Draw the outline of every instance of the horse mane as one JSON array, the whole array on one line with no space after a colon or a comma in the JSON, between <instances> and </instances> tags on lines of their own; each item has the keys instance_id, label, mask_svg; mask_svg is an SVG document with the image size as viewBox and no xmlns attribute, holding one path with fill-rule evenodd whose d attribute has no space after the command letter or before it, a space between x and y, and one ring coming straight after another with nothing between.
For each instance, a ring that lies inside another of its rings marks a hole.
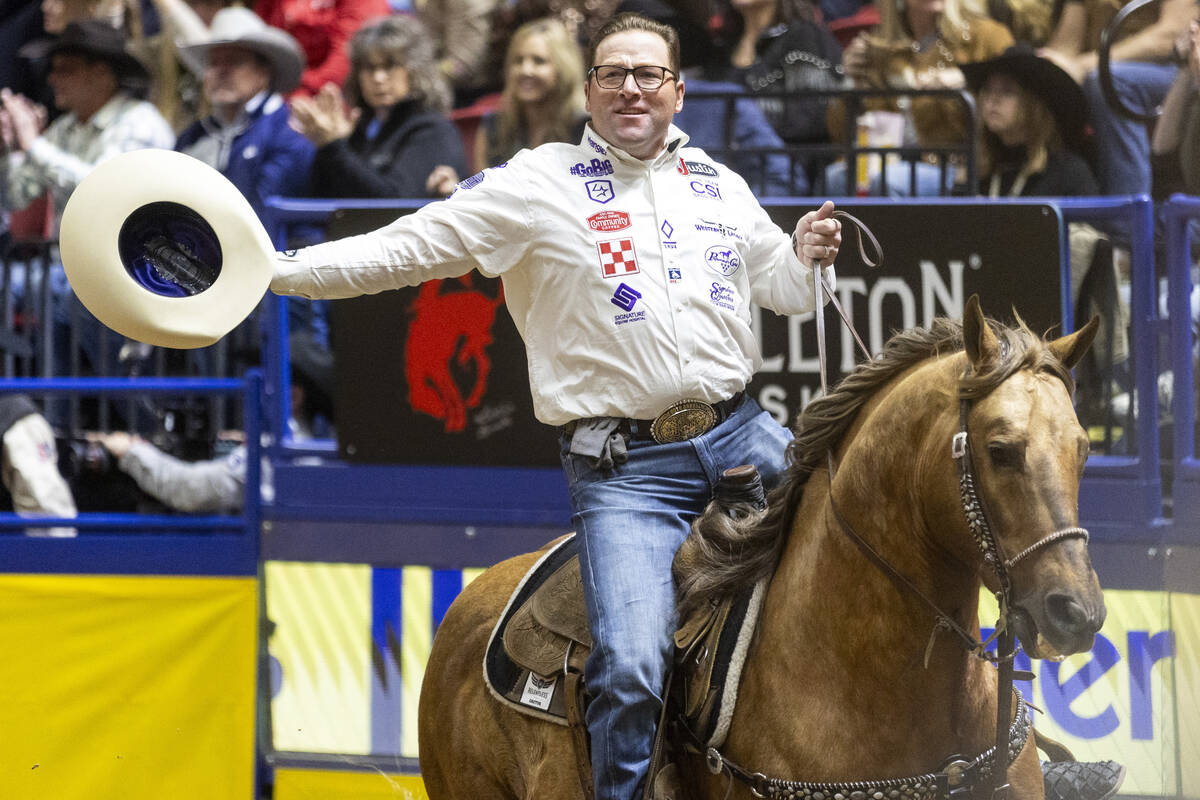
<instances>
[{"instance_id":1,"label":"horse mane","mask_svg":"<svg viewBox=\"0 0 1200 800\"><path fill-rule=\"evenodd\" d=\"M893 335L878 355L859 364L827 394L810 402L797 418L787 453L788 466L778 486L769 493L767 510L757 513L746 507L731 516L714 503L696 520L673 562L680 620L718 599L738 592L774 572L809 477L827 462L827 454L835 451L865 404L880 389L905 370L928 358L936 358L963 350L963 327L960 321L939 317L927 328L915 328ZM1019 317L1015 328L988 318L987 322L999 340L999 356L958 381L958 397L969 400L983 397L1016 372L1027 369L1047 371L1061 379L1073 395L1074 383L1069 371Z\"/></svg>"}]
</instances>

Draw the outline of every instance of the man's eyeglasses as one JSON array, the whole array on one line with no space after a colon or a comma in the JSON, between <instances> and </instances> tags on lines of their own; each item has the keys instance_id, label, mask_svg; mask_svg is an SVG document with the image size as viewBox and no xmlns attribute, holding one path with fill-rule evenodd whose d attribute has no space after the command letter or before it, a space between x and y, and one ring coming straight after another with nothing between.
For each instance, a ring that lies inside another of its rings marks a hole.
<instances>
[{"instance_id":1,"label":"man's eyeglasses","mask_svg":"<svg viewBox=\"0 0 1200 800\"><path fill-rule=\"evenodd\" d=\"M636 84L641 90L651 91L659 89L670 75L673 80L677 77L676 73L666 67L658 66L641 66L630 68L613 65L601 65L590 68L589 72L595 79L597 84L604 89L620 89L624 84L627 76L632 73Z\"/></svg>"}]
</instances>

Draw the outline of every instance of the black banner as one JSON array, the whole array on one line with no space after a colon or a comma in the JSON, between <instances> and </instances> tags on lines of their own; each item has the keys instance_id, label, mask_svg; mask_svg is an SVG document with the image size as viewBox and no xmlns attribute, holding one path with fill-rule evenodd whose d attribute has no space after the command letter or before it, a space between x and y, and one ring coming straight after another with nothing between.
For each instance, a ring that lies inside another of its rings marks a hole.
<instances>
[{"instance_id":1,"label":"black banner","mask_svg":"<svg viewBox=\"0 0 1200 800\"><path fill-rule=\"evenodd\" d=\"M510 466L557 465L556 431L534 420L523 344L503 303L500 282L472 273L462 278L428 282L422 286L332 303L340 457L355 462ZM979 204L844 206L873 230L885 251L884 266L868 270L848 232L837 262L837 294L873 353L896 330L926 325L937 315L959 317L968 296L978 292L987 314L1011 323L1014 309L1039 334L1058 324L1060 315L1060 219L1053 207L1043 205ZM757 309L755 323L765 363L748 391L780 421L790 420L819 389L815 328L810 316L790 318ZM861 357L833 309L826 307L826 337L831 382L835 381ZM403 213L393 210L350 210L337 212L329 230L332 239L376 229ZM787 231L813 206L772 206L768 212Z\"/></svg>"}]
</instances>

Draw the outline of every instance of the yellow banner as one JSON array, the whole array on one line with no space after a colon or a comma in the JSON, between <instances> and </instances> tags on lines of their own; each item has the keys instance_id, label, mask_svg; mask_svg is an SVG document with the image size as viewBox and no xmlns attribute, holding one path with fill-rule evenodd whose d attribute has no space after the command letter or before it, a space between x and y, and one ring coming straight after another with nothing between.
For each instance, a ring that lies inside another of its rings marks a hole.
<instances>
[{"instance_id":1,"label":"yellow banner","mask_svg":"<svg viewBox=\"0 0 1200 800\"><path fill-rule=\"evenodd\" d=\"M6 655L0 661L0 794L5 800L144 799L244 800L254 794L254 759L257 594L254 578L115 576L0 575L0 641Z\"/></svg>"}]
</instances>

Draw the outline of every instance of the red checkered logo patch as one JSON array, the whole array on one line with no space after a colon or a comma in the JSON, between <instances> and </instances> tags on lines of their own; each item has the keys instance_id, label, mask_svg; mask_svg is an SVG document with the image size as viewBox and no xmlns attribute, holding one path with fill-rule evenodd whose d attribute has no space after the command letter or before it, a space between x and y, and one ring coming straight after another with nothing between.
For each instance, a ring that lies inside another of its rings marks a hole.
<instances>
[{"instance_id":1,"label":"red checkered logo patch","mask_svg":"<svg viewBox=\"0 0 1200 800\"><path fill-rule=\"evenodd\" d=\"M627 238L602 241L597 243L603 278L619 277L639 272L633 241Z\"/></svg>"}]
</instances>

